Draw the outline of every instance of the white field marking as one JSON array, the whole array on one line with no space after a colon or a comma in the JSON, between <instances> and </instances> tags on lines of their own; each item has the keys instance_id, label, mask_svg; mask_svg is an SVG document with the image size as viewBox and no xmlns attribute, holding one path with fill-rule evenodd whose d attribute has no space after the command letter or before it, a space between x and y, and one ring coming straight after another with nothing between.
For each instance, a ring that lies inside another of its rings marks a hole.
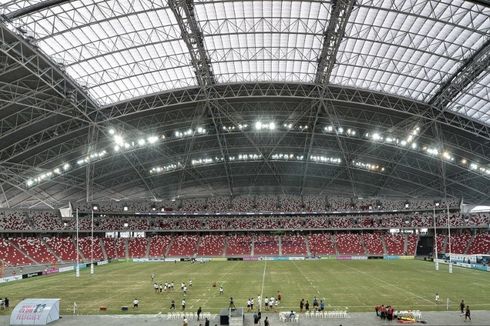
<instances>
[{"instance_id":1,"label":"white field marking","mask_svg":"<svg viewBox=\"0 0 490 326\"><path fill-rule=\"evenodd\" d=\"M305 279L308 283L309 281L310 286L315 289L318 295L321 296L320 290L319 292L317 285L316 287L313 282L303 273L301 269L297 266L296 261L292 260L293 264L299 272Z\"/></svg>"},{"instance_id":2,"label":"white field marking","mask_svg":"<svg viewBox=\"0 0 490 326\"><path fill-rule=\"evenodd\" d=\"M350 266L346 265L342 263L342 265L346 266L348 268L355 270L360 273L364 274L386 285L391 288L393 284L390 283L382 279L376 277L368 273ZM434 305L434 303L433 301L418 295L415 293L408 290L404 289L404 291L418 298L428 302Z\"/></svg>"},{"instance_id":3,"label":"white field marking","mask_svg":"<svg viewBox=\"0 0 490 326\"><path fill-rule=\"evenodd\" d=\"M204 306L208 303L211 296L209 293L210 292L211 292L212 287L209 287L206 296L207 299L204 301L203 302L202 306ZM224 275L223 279L227 279L228 277L231 273L238 265L236 262L235 264L228 272L224 273ZM219 280L220 284L219 285L221 286L227 282L226 280ZM218 289L219 291L219 288Z\"/></svg>"},{"instance_id":4,"label":"white field marking","mask_svg":"<svg viewBox=\"0 0 490 326\"><path fill-rule=\"evenodd\" d=\"M265 260L265 262L263 272L262 278L261 295L260 294L261 298L259 305L259 311L263 310L262 309L263 294L265 281L265 277L267 264L267 260Z\"/></svg>"}]
</instances>

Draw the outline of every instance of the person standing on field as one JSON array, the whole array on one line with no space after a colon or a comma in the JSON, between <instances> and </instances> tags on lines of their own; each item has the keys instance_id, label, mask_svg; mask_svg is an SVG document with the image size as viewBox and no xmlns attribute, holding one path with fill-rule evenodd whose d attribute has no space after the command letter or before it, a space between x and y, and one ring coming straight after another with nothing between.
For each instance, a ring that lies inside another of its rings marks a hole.
<instances>
[{"instance_id":1,"label":"person standing on field","mask_svg":"<svg viewBox=\"0 0 490 326\"><path fill-rule=\"evenodd\" d=\"M465 305L464 300L462 299L460 304L460 308L461 316L464 315Z\"/></svg>"},{"instance_id":2,"label":"person standing on field","mask_svg":"<svg viewBox=\"0 0 490 326\"><path fill-rule=\"evenodd\" d=\"M469 305L466 306L465 317L465 322L468 318L471 322L471 314Z\"/></svg>"}]
</instances>

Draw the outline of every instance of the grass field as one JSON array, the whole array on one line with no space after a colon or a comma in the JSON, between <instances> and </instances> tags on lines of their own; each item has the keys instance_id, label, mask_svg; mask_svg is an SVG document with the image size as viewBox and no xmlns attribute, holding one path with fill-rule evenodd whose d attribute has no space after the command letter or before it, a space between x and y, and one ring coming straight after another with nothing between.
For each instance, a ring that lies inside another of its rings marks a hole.
<instances>
[{"instance_id":1,"label":"grass field","mask_svg":"<svg viewBox=\"0 0 490 326\"><path fill-rule=\"evenodd\" d=\"M41 277L0 285L0 297L10 297L12 307L22 298L33 297L61 297L62 313L71 314L73 302L77 302L80 314L99 314L98 307L106 304L109 313L118 313L121 305L130 305L135 296L141 301L137 313L155 313L168 311L171 299L175 299L178 310L183 295L180 291L180 282L193 281L193 287L187 291L187 311L196 311L199 305L206 311L217 312L221 308L228 306L229 297L234 296L236 306L246 306L247 297L275 296L279 289L284 296L278 310L297 309L301 298L309 299L311 305L313 296L326 299L328 309L349 307L349 311L372 311L375 304L390 304L402 309L446 310L445 299L449 298L452 304L451 309L456 310L462 297L475 310L490 310L490 273L458 268L454 268L454 274L449 274L445 265L441 265L441 271L435 272L433 264L421 261L334 261L322 260L318 261L258 262L211 262L204 264L192 264L187 262L171 263L134 263L118 262L96 268L94 276L89 274L89 269L82 270L80 278L75 278L74 273L64 273L45 277ZM151 282L151 273L155 273L158 281L174 281L176 288L174 292L155 294ZM223 285L225 294L220 296L217 288L212 287L213 281ZM434 298L437 291L444 303L436 304Z\"/></svg>"}]
</instances>

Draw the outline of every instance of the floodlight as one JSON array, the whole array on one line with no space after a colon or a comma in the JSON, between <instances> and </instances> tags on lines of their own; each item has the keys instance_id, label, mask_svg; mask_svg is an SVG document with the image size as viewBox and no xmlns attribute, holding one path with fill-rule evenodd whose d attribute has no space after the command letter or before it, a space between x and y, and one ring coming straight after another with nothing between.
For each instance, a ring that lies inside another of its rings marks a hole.
<instances>
[{"instance_id":1,"label":"floodlight","mask_svg":"<svg viewBox=\"0 0 490 326\"><path fill-rule=\"evenodd\" d=\"M341 127L338 128L338 133L343 133L344 131L345 130Z\"/></svg>"},{"instance_id":2,"label":"floodlight","mask_svg":"<svg viewBox=\"0 0 490 326\"><path fill-rule=\"evenodd\" d=\"M128 209L129 209L127 205L124 205L123 207L123 211L128 211Z\"/></svg>"},{"instance_id":3,"label":"floodlight","mask_svg":"<svg viewBox=\"0 0 490 326\"><path fill-rule=\"evenodd\" d=\"M434 201L434 203L435 207L439 207L440 205L440 201L436 200L438 201Z\"/></svg>"},{"instance_id":4,"label":"floodlight","mask_svg":"<svg viewBox=\"0 0 490 326\"><path fill-rule=\"evenodd\" d=\"M98 211L99 210L99 206L96 204L92 204L92 210L94 211Z\"/></svg>"},{"instance_id":5,"label":"floodlight","mask_svg":"<svg viewBox=\"0 0 490 326\"><path fill-rule=\"evenodd\" d=\"M119 145L122 145L124 142L124 138L120 135L114 135L114 142Z\"/></svg>"},{"instance_id":6,"label":"floodlight","mask_svg":"<svg viewBox=\"0 0 490 326\"><path fill-rule=\"evenodd\" d=\"M409 202L405 202L405 208L409 208Z\"/></svg>"},{"instance_id":7,"label":"floodlight","mask_svg":"<svg viewBox=\"0 0 490 326\"><path fill-rule=\"evenodd\" d=\"M117 152L120 150L120 146L118 145L117 144L114 148L114 151Z\"/></svg>"},{"instance_id":8,"label":"floodlight","mask_svg":"<svg viewBox=\"0 0 490 326\"><path fill-rule=\"evenodd\" d=\"M462 164L466 164L467 162L467 160L466 159L462 159L461 162Z\"/></svg>"},{"instance_id":9,"label":"floodlight","mask_svg":"<svg viewBox=\"0 0 490 326\"><path fill-rule=\"evenodd\" d=\"M146 144L146 141L143 139L139 139L138 142L139 145L142 146Z\"/></svg>"},{"instance_id":10,"label":"floodlight","mask_svg":"<svg viewBox=\"0 0 490 326\"><path fill-rule=\"evenodd\" d=\"M111 128L110 130L109 128L109 133L110 135L114 135L115 134L115 130Z\"/></svg>"},{"instance_id":11,"label":"floodlight","mask_svg":"<svg viewBox=\"0 0 490 326\"><path fill-rule=\"evenodd\" d=\"M161 212L165 212L165 207L161 207Z\"/></svg>"},{"instance_id":12,"label":"floodlight","mask_svg":"<svg viewBox=\"0 0 490 326\"><path fill-rule=\"evenodd\" d=\"M126 229L127 228L129 224L128 223L124 223L123 225Z\"/></svg>"},{"instance_id":13,"label":"floodlight","mask_svg":"<svg viewBox=\"0 0 490 326\"><path fill-rule=\"evenodd\" d=\"M70 168L70 164L69 163L65 163L64 165L63 163L63 170L66 171Z\"/></svg>"},{"instance_id":14,"label":"floodlight","mask_svg":"<svg viewBox=\"0 0 490 326\"><path fill-rule=\"evenodd\" d=\"M155 211L156 209L155 205L152 205L151 208L152 211Z\"/></svg>"},{"instance_id":15,"label":"floodlight","mask_svg":"<svg viewBox=\"0 0 490 326\"><path fill-rule=\"evenodd\" d=\"M60 168L56 168L52 171L56 174L61 174L61 172Z\"/></svg>"},{"instance_id":16,"label":"floodlight","mask_svg":"<svg viewBox=\"0 0 490 326\"><path fill-rule=\"evenodd\" d=\"M156 136L150 136L147 138L148 142L148 143L153 144L157 142L158 141L158 137Z\"/></svg>"},{"instance_id":17,"label":"floodlight","mask_svg":"<svg viewBox=\"0 0 490 326\"><path fill-rule=\"evenodd\" d=\"M33 183L33 180L29 179L27 182L27 186L29 187L33 185L34 181Z\"/></svg>"}]
</instances>

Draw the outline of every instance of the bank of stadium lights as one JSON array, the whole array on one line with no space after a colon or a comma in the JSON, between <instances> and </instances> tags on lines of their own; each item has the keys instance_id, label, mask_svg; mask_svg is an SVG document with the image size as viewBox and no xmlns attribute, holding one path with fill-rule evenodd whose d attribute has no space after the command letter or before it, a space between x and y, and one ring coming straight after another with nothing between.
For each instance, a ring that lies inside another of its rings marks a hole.
<instances>
[{"instance_id":1,"label":"bank of stadium lights","mask_svg":"<svg viewBox=\"0 0 490 326\"><path fill-rule=\"evenodd\" d=\"M255 130L260 131L265 130L272 131L276 130L276 126L275 122L268 122L256 121L254 125Z\"/></svg>"},{"instance_id":2,"label":"bank of stadium lights","mask_svg":"<svg viewBox=\"0 0 490 326\"><path fill-rule=\"evenodd\" d=\"M320 163L335 164L339 164L342 162L340 158L323 156L321 155L313 155L309 157L312 162Z\"/></svg>"},{"instance_id":3,"label":"bank of stadium lights","mask_svg":"<svg viewBox=\"0 0 490 326\"><path fill-rule=\"evenodd\" d=\"M371 171L385 172L385 168L377 164L368 163L354 160L353 159L352 164L353 166L359 168Z\"/></svg>"},{"instance_id":4,"label":"bank of stadium lights","mask_svg":"<svg viewBox=\"0 0 490 326\"><path fill-rule=\"evenodd\" d=\"M153 167L150 171L151 174L158 173L168 172L176 170L183 167L182 163L178 162L177 163L173 163L162 166Z\"/></svg>"},{"instance_id":5,"label":"bank of stadium lights","mask_svg":"<svg viewBox=\"0 0 490 326\"><path fill-rule=\"evenodd\" d=\"M51 170L45 172L33 178L28 179L26 182L27 187L30 187L40 183L43 181L50 179L54 176L58 176L70 170L71 166L69 163L64 163L60 165Z\"/></svg>"},{"instance_id":6,"label":"bank of stadium lights","mask_svg":"<svg viewBox=\"0 0 490 326\"><path fill-rule=\"evenodd\" d=\"M240 131L248 129L249 125L247 124L238 124L235 126L236 125L225 126L227 125L222 126L222 128L224 131L231 132L236 131Z\"/></svg>"},{"instance_id":7,"label":"bank of stadium lights","mask_svg":"<svg viewBox=\"0 0 490 326\"><path fill-rule=\"evenodd\" d=\"M206 129L202 127L197 127L199 128L193 129L190 128L185 130L180 131L178 130L174 132L174 136L177 138L181 138L190 137L196 135L202 135L207 133L207 131Z\"/></svg>"},{"instance_id":8,"label":"bank of stadium lights","mask_svg":"<svg viewBox=\"0 0 490 326\"><path fill-rule=\"evenodd\" d=\"M77 160L77 164L80 166L101 159L107 155L109 153L105 150L101 150L103 151L91 153Z\"/></svg>"},{"instance_id":9,"label":"bank of stadium lights","mask_svg":"<svg viewBox=\"0 0 490 326\"><path fill-rule=\"evenodd\" d=\"M272 160L289 160L302 161L304 160L304 156L302 155L298 155L290 153L275 153L277 154L273 154L271 157Z\"/></svg>"}]
</instances>

